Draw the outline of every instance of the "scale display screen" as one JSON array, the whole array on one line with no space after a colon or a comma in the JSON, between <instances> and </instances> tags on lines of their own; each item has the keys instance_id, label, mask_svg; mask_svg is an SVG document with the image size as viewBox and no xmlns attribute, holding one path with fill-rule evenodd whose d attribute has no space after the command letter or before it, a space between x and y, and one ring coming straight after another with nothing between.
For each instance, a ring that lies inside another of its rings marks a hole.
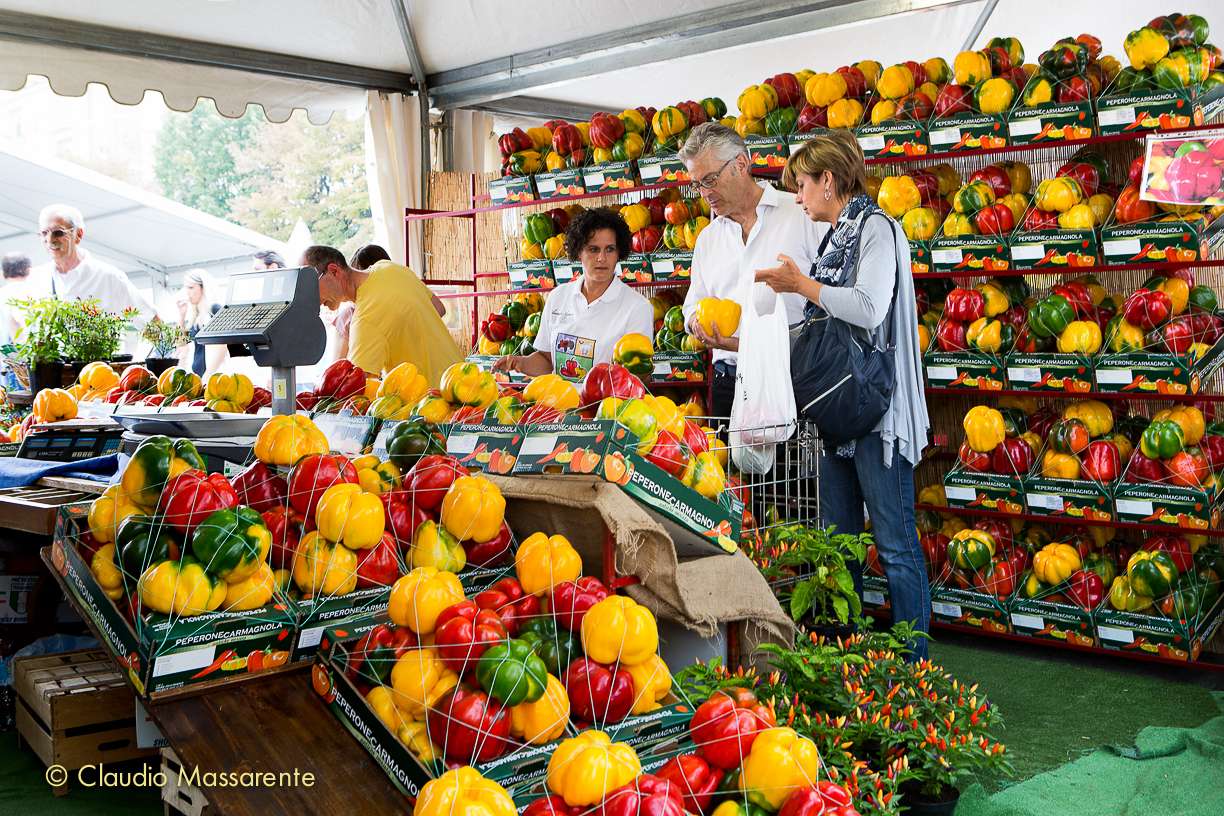
<instances>
[{"instance_id":1,"label":"scale display screen","mask_svg":"<svg viewBox=\"0 0 1224 816\"><path fill-rule=\"evenodd\" d=\"M233 276L230 281L230 288L227 303L231 306L249 304L284 303L292 301L297 278L297 269L280 270L246 273Z\"/></svg>"},{"instance_id":2,"label":"scale display screen","mask_svg":"<svg viewBox=\"0 0 1224 816\"><path fill-rule=\"evenodd\" d=\"M64 431L46 431L32 434L24 439L18 455L24 458L46 461L64 462L82 460L115 453L120 449L122 429L118 429L98 432L94 430L82 432Z\"/></svg>"}]
</instances>

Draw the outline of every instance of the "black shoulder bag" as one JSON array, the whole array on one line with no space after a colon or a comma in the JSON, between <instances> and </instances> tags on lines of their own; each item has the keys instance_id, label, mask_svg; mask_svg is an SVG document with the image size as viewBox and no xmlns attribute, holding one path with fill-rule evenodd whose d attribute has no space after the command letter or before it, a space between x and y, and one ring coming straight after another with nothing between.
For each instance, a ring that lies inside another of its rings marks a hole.
<instances>
[{"instance_id":1,"label":"black shoulder bag","mask_svg":"<svg viewBox=\"0 0 1224 816\"><path fill-rule=\"evenodd\" d=\"M791 369L798 416L812 421L826 445L838 445L861 438L873 430L889 408L895 384L895 339L893 335L892 317L899 280L895 283L891 304L881 327L873 334L829 315L821 308L806 320L792 346ZM893 238L893 251L895 255L895 225L889 220ZM855 281L850 279L844 286L852 286ZM858 261L853 276L858 275Z\"/></svg>"}]
</instances>

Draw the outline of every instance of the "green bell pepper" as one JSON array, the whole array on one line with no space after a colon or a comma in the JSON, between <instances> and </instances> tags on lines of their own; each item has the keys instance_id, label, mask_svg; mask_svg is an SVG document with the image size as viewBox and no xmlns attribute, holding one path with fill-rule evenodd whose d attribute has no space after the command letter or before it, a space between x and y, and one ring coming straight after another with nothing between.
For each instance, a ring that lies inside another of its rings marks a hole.
<instances>
[{"instance_id":1,"label":"green bell pepper","mask_svg":"<svg viewBox=\"0 0 1224 816\"><path fill-rule=\"evenodd\" d=\"M947 546L948 561L958 568L977 571L981 569L989 563L993 554L988 545L979 539L973 538L953 538Z\"/></svg>"},{"instance_id":2,"label":"green bell pepper","mask_svg":"<svg viewBox=\"0 0 1224 816\"><path fill-rule=\"evenodd\" d=\"M1178 578L1178 570L1170 555L1163 551L1140 550L1130 557L1127 567L1127 573L1132 589L1138 594L1154 598L1164 597Z\"/></svg>"},{"instance_id":3,"label":"green bell pepper","mask_svg":"<svg viewBox=\"0 0 1224 816\"><path fill-rule=\"evenodd\" d=\"M1050 337L1060 335L1075 318L1075 312L1069 301L1061 295L1050 295L1033 306L1028 315L1028 325L1032 333L1039 337Z\"/></svg>"},{"instance_id":4,"label":"green bell pepper","mask_svg":"<svg viewBox=\"0 0 1224 816\"><path fill-rule=\"evenodd\" d=\"M1004 419L1005 435L1010 438L1014 438L1023 434L1027 429L1027 416L1022 409L1011 407L1004 407L999 409Z\"/></svg>"},{"instance_id":5,"label":"green bell pepper","mask_svg":"<svg viewBox=\"0 0 1224 816\"><path fill-rule=\"evenodd\" d=\"M134 502L143 508L150 509L156 506L161 493L168 480L190 469L206 470L205 463L192 442L185 439L172 440L165 436L152 436L147 438L138 446L125 468L121 480L123 489Z\"/></svg>"},{"instance_id":6,"label":"green bell pepper","mask_svg":"<svg viewBox=\"0 0 1224 816\"><path fill-rule=\"evenodd\" d=\"M1194 621L1198 620L1203 611L1210 607L1207 587L1197 582L1194 576L1185 576L1195 580L1189 581L1184 580L1161 602L1160 609L1165 615L1183 621Z\"/></svg>"},{"instance_id":7,"label":"green bell pepper","mask_svg":"<svg viewBox=\"0 0 1224 816\"><path fill-rule=\"evenodd\" d=\"M765 118L766 133L771 136L785 136L794 132L797 125L797 115L794 107L780 107L768 113Z\"/></svg>"},{"instance_id":8,"label":"green bell pepper","mask_svg":"<svg viewBox=\"0 0 1224 816\"><path fill-rule=\"evenodd\" d=\"M524 325L528 336L534 339L538 334L542 317L542 313L533 313L527 317Z\"/></svg>"},{"instance_id":9,"label":"green bell pepper","mask_svg":"<svg viewBox=\"0 0 1224 816\"><path fill-rule=\"evenodd\" d=\"M405 474L424 455L436 453L445 453L444 445L430 427L422 421L411 420L400 423L393 431L387 443L388 459Z\"/></svg>"},{"instance_id":10,"label":"green bell pepper","mask_svg":"<svg viewBox=\"0 0 1224 816\"><path fill-rule=\"evenodd\" d=\"M524 237L530 242L542 244L555 234L555 226L551 217L545 213L535 213L527 217L524 224Z\"/></svg>"},{"instance_id":11,"label":"green bell pepper","mask_svg":"<svg viewBox=\"0 0 1224 816\"><path fill-rule=\"evenodd\" d=\"M522 328L528 316L528 311L526 305L520 302L514 301L510 301L503 305L500 311L502 315L506 316L513 330L517 331Z\"/></svg>"},{"instance_id":12,"label":"green bell pepper","mask_svg":"<svg viewBox=\"0 0 1224 816\"><path fill-rule=\"evenodd\" d=\"M533 650L531 643L520 639L510 639L491 647L484 652L477 664L476 680L486 692L508 706L515 706L525 702L535 702L543 696L548 680L548 671L544 662Z\"/></svg>"},{"instance_id":13,"label":"green bell pepper","mask_svg":"<svg viewBox=\"0 0 1224 816\"><path fill-rule=\"evenodd\" d=\"M1091 552L1083 560L1083 569L1097 574L1101 579L1103 584L1107 586L1111 585L1113 580L1116 576L1116 567L1114 561L1106 554L1102 552Z\"/></svg>"},{"instance_id":14,"label":"green bell pepper","mask_svg":"<svg viewBox=\"0 0 1224 816\"><path fill-rule=\"evenodd\" d=\"M116 534L115 545L115 562L119 570L134 581L152 564L166 560L179 560L182 552L181 541L172 529L162 519L144 515L133 515L123 520Z\"/></svg>"},{"instance_id":15,"label":"green bell pepper","mask_svg":"<svg viewBox=\"0 0 1224 816\"><path fill-rule=\"evenodd\" d=\"M1184 445L1184 433L1180 425L1170 419L1152 421L1143 432L1140 438L1140 449L1142 454L1151 459L1169 459L1181 451Z\"/></svg>"},{"instance_id":16,"label":"green bell pepper","mask_svg":"<svg viewBox=\"0 0 1224 816\"><path fill-rule=\"evenodd\" d=\"M252 508L241 506L237 508L219 510L208 516L192 534L191 554L203 564L206 571L233 584L250 576L267 557L271 544L271 535L260 514Z\"/></svg>"},{"instance_id":17,"label":"green bell pepper","mask_svg":"<svg viewBox=\"0 0 1224 816\"><path fill-rule=\"evenodd\" d=\"M1204 285L1196 285L1189 290L1189 302L1190 306L1200 311L1214 313L1218 306L1218 301L1216 293L1209 287Z\"/></svg>"},{"instance_id":18,"label":"green bell pepper","mask_svg":"<svg viewBox=\"0 0 1224 816\"><path fill-rule=\"evenodd\" d=\"M530 620L519 629L518 638L531 646L533 652L542 659L550 674L560 678L572 661L583 655L580 639L575 633L557 626L554 618L550 616L540 616Z\"/></svg>"}]
</instances>

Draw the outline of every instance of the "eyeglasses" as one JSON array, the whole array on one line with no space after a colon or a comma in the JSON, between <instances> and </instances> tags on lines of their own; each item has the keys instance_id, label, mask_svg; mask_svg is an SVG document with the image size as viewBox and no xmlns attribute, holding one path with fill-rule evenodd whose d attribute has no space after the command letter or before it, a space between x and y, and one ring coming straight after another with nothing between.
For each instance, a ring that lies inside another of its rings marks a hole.
<instances>
[{"instance_id":1,"label":"eyeglasses","mask_svg":"<svg viewBox=\"0 0 1224 816\"><path fill-rule=\"evenodd\" d=\"M699 189L711 189L717 184L720 177L730 163L736 160L733 158L728 160L715 172L693 181L693 185Z\"/></svg>"},{"instance_id":2,"label":"eyeglasses","mask_svg":"<svg viewBox=\"0 0 1224 816\"><path fill-rule=\"evenodd\" d=\"M50 238L56 240L61 239L71 234L72 230L61 228L53 228L51 229L44 229L40 230L39 234L42 239Z\"/></svg>"}]
</instances>

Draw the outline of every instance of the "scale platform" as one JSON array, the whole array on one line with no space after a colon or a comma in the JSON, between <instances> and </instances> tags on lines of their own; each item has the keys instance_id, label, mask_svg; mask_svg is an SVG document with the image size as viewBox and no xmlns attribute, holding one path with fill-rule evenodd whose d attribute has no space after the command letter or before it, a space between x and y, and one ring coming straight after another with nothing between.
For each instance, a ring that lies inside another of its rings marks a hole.
<instances>
[{"instance_id":1,"label":"scale platform","mask_svg":"<svg viewBox=\"0 0 1224 816\"><path fill-rule=\"evenodd\" d=\"M204 410L197 407L167 408L159 410L151 407L147 410L125 410L112 416L113 420L131 433L143 435L164 435L178 438L199 439L225 439L254 438L265 423L268 414L244 414L226 413Z\"/></svg>"}]
</instances>

